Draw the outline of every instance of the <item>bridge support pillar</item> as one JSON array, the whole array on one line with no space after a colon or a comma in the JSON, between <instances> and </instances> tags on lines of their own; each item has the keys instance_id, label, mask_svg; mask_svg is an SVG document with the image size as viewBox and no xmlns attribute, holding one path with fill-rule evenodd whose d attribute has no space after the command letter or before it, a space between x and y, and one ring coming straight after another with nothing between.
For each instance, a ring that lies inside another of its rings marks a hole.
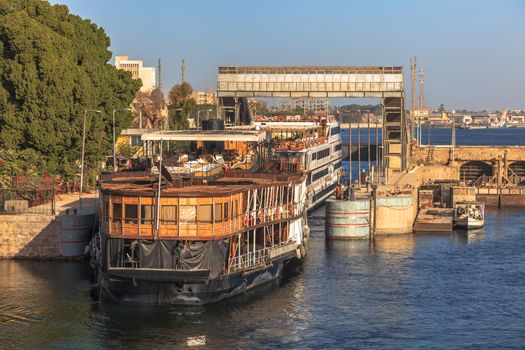
<instances>
[{"instance_id":1,"label":"bridge support pillar","mask_svg":"<svg viewBox=\"0 0 525 350\"><path fill-rule=\"evenodd\" d=\"M382 102L383 116L383 141L382 139L384 165L387 177L391 178L390 174L404 171L407 167L407 159L408 143L410 139L409 131L405 114L405 109L404 92L401 97L385 97Z\"/></svg>"}]
</instances>

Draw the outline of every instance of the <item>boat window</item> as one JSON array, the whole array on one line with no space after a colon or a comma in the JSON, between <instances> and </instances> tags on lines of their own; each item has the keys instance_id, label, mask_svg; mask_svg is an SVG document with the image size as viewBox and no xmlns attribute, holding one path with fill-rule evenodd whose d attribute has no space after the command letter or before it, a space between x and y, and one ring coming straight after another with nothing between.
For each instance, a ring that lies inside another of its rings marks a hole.
<instances>
[{"instance_id":1,"label":"boat window","mask_svg":"<svg viewBox=\"0 0 525 350\"><path fill-rule=\"evenodd\" d=\"M135 224L137 223L138 215L138 206L135 204L126 204L125 207L125 223L131 223Z\"/></svg>"},{"instance_id":2,"label":"boat window","mask_svg":"<svg viewBox=\"0 0 525 350\"><path fill-rule=\"evenodd\" d=\"M115 221L120 221L122 218L122 204L120 203L113 203L112 214L112 220Z\"/></svg>"},{"instance_id":3,"label":"boat window","mask_svg":"<svg viewBox=\"0 0 525 350\"><path fill-rule=\"evenodd\" d=\"M236 198L233 202L233 211L232 216L235 217L238 215L238 201Z\"/></svg>"},{"instance_id":4,"label":"boat window","mask_svg":"<svg viewBox=\"0 0 525 350\"><path fill-rule=\"evenodd\" d=\"M182 224L183 223L192 223L196 222L196 213L197 215L196 206L194 205L181 205L180 208L179 218Z\"/></svg>"},{"instance_id":5,"label":"boat window","mask_svg":"<svg viewBox=\"0 0 525 350\"><path fill-rule=\"evenodd\" d=\"M223 217L226 221L229 217L229 203L227 202L225 202L223 207L224 211L223 213Z\"/></svg>"},{"instance_id":6,"label":"boat window","mask_svg":"<svg viewBox=\"0 0 525 350\"><path fill-rule=\"evenodd\" d=\"M199 222L202 222L211 223L212 219L212 205L210 204L207 204L203 205L199 205L198 210L198 218Z\"/></svg>"},{"instance_id":7,"label":"boat window","mask_svg":"<svg viewBox=\"0 0 525 350\"><path fill-rule=\"evenodd\" d=\"M175 205L163 205L161 208L161 223L164 224L175 224L177 221L177 206Z\"/></svg>"},{"instance_id":8,"label":"boat window","mask_svg":"<svg viewBox=\"0 0 525 350\"><path fill-rule=\"evenodd\" d=\"M152 224L154 215L153 212L154 214L153 206L151 205L142 205L141 208L141 224Z\"/></svg>"},{"instance_id":9,"label":"boat window","mask_svg":"<svg viewBox=\"0 0 525 350\"><path fill-rule=\"evenodd\" d=\"M336 127L331 128L331 136L333 136L339 134L341 131L340 127L338 126Z\"/></svg>"},{"instance_id":10,"label":"boat window","mask_svg":"<svg viewBox=\"0 0 525 350\"><path fill-rule=\"evenodd\" d=\"M324 169L312 174L312 182L317 180L327 175L328 175L328 168L326 168Z\"/></svg>"},{"instance_id":11,"label":"boat window","mask_svg":"<svg viewBox=\"0 0 525 350\"><path fill-rule=\"evenodd\" d=\"M223 217L222 216L222 204L220 203L216 204L215 203L214 214L214 220L217 221L222 221Z\"/></svg>"}]
</instances>

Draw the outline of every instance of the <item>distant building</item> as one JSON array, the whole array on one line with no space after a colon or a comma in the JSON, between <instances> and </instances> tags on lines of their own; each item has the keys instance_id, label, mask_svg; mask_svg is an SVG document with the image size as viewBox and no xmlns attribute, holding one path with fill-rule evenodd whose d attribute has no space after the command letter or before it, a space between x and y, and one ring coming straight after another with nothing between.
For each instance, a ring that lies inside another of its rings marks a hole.
<instances>
[{"instance_id":1,"label":"distant building","mask_svg":"<svg viewBox=\"0 0 525 350\"><path fill-rule=\"evenodd\" d=\"M142 86L140 91L145 92L151 92L155 87L155 67L143 67L143 61L139 60L129 60L127 56L115 56L115 67L118 69L131 72L133 79L138 79L139 77L142 81Z\"/></svg>"},{"instance_id":2,"label":"distant building","mask_svg":"<svg viewBox=\"0 0 525 350\"><path fill-rule=\"evenodd\" d=\"M324 98L295 98L289 99L281 99L279 102L279 106L280 110L285 111L291 111L299 109L305 109L308 111L316 112L321 110L326 111L328 108L328 99Z\"/></svg>"},{"instance_id":3,"label":"distant building","mask_svg":"<svg viewBox=\"0 0 525 350\"><path fill-rule=\"evenodd\" d=\"M473 115L471 116L472 120L472 124L480 124L478 125L485 124L489 124L491 120L491 119L490 115L486 114L479 114L477 115Z\"/></svg>"},{"instance_id":4,"label":"distant building","mask_svg":"<svg viewBox=\"0 0 525 350\"><path fill-rule=\"evenodd\" d=\"M364 112L362 115L361 122L364 123L368 123L370 119L370 123L372 124L379 123L383 122L381 120L381 117L376 115L372 112L366 113L368 112Z\"/></svg>"},{"instance_id":5,"label":"distant building","mask_svg":"<svg viewBox=\"0 0 525 350\"><path fill-rule=\"evenodd\" d=\"M472 124L472 117L469 115L449 115L449 119L454 120L455 123L458 124Z\"/></svg>"},{"instance_id":6,"label":"distant building","mask_svg":"<svg viewBox=\"0 0 525 350\"><path fill-rule=\"evenodd\" d=\"M410 112L410 113L414 120L420 120L422 121L427 120L430 118L431 114L431 108L429 107L424 107L420 110L421 109L415 109L415 110Z\"/></svg>"},{"instance_id":7,"label":"distant building","mask_svg":"<svg viewBox=\"0 0 525 350\"><path fill-rule=\"evenodd\" d=\"M118 150L124 147L125 148L129 147L132 153L136 156L140 156L144 155L145 150L149 153L146 155L151 155L152 149L144 149L143 146L144 144L141 138L143 134L152 132L159 131L159 129L151 128L153 129L146 129L130 128L128 129L123 129L120 135L117 136L116 143L116 149Z\"/></svg>"},{"instance_id":8,"label":"distant building","mask_svg":"<svg viewBox=\"0 0 525 350\"><path fill-rule=\"evenodd\" d=\"M525 124L525 116L523 115L514 115L510 117L510 123L517 124Z\"/></svg>"},{"instance_id":9,"label":"distant building","mask_svg":"<svg viewBox=\"0 0 525 350\"><path fill-rule=\"evenodd\" d=\"M215 105L217 100L216 97L215 93L213 91L209 90L204 92L198 91L193 91L191 95L191 97L195 100L197 105L201 105L206 104Z\"/></svg>"}]
</instances>

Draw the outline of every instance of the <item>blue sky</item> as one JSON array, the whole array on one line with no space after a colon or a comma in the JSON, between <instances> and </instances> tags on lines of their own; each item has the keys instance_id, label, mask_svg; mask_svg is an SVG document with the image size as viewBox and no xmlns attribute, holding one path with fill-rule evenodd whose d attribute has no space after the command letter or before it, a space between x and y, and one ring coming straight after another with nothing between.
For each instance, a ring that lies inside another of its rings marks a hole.
<instances>
[{"instance_id":1,"label":"blue sky","mask_svg":"<svg viewBox=\"0 0 525 350\"><path fill-rule=\"evenodd\" d=\"M180 80L180 62L183 57L186 62L186 79L198 90L216 88L217 66L227 65L400 65L405 67L407 98L409 94L409 60L416 55L420 66L425 69L425 101L436 109L443 102L446 107L484 109L525 108L525 0L461 0L423 1L409 0L357 1L261 0L257 1L239 0L150 1L142 0L53 0L52 3L62 3L69 6L71 12L90 19L104 28L111 39L111 52L143 60L146 65L155 66L158 57L162 58L164 87L169 87Z\"/></svg>"}]
</instances>

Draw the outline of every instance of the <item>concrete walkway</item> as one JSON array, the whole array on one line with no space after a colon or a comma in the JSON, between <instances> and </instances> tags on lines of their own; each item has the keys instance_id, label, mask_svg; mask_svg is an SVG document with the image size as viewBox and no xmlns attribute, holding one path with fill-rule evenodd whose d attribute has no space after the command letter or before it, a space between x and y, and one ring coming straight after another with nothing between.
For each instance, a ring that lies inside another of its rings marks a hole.
<instances>
[{"instance_id":1,"label":"concrete walkway","mask_svg":"<svg viewBox=\"0 0 525 350\"><path fill-rule=\"evenodd\" d=\"M68 209L72 212L76 209L78 214L84 214L96 212L96 207L98 199L98 191L92 191L89 193L83 193L82 207L80 201L79 193L72 193L56 195L55 200L55 209L56 215L65 215L66 210Z\"/></svg>"}]
</instances>

